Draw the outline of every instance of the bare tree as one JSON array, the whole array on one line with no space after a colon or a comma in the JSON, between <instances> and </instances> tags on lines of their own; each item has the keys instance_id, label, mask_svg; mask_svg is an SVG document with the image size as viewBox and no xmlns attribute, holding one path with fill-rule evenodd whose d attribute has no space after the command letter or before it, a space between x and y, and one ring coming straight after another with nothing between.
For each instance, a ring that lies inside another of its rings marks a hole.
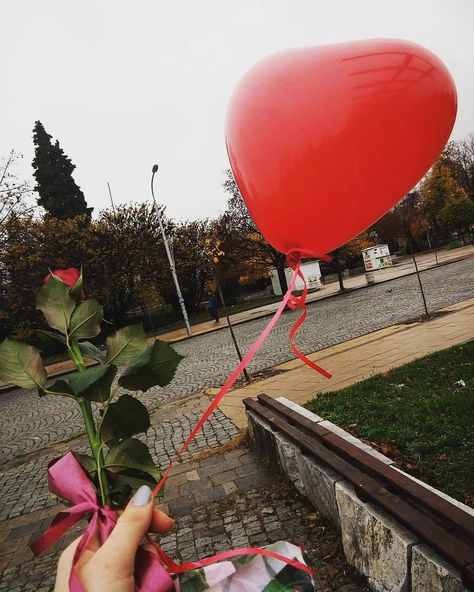
<instances>
[{"instance_id":1,"label":"bare tree","mask_svg":"<svg viewBox=\"0 0 474 592\"><path fill-rule=\"evenodd\" d=\"M244 260L246 256L246 252L248 247L253 254L253 257L259 259L263 265L272 266L276 268L281 288L283 294L287 291L288 285L285 272L286 264L286 256L271 245L264 239L251 217L246 205L235 180L232 171L229 169L225 171L226 179L223 185L225 190L230 196L228 200L228 204L226 214L230 223L240 234L242 238L242 255Z\"/></svg>"},{"instance_id":2,"label":"bare tree","mask_svg":"<svg viewBox=\"0 0 474 592\"><path fill-rule=\"evenodd\" d=\"M13 220L31 213L34 209L34 206L29 206L25 200L31 193L31 188L27 182L19 182L16 176L12 170L15 164L22 156L12 149L7 157L3 159L0 165L0 246L2 246L7 238L9 229Z\"/></svg>"}]
</instances>

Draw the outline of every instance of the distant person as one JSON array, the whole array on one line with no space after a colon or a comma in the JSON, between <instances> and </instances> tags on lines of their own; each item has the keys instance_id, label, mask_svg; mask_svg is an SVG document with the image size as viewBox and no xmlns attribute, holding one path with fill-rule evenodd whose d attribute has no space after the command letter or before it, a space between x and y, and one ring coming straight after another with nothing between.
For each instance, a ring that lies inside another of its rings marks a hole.
<instances>
[{"instance_id":1,"label":"distant person","mask_svg":"<svg viewBox=\"0 0 474 592\"><path fill-rule=\"evenodd\" d=\"M212 292L208 292L208 309L209 313L216 323L219 323L219 315L218 311L217 300L215 296Z\"/></svg>"}]
</instances>

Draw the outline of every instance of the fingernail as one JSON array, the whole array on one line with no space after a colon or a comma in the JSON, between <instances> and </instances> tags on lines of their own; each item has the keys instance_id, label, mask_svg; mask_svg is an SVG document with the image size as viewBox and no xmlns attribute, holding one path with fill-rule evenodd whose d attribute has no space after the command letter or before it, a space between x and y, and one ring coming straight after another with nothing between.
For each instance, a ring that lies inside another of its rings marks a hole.
<instances>
[{"instance_id":1,"label":"fingernail","mask_svg":"<svg viewBox=\"0 0 474 592\"><path fill-rule=\"evenodd\" d=\"M136 506L145 506L150 502L152 495L151 488L146 485L142 485L136 492L133 497L131 501L131 505Z\"/></svg>"}]
</instances>

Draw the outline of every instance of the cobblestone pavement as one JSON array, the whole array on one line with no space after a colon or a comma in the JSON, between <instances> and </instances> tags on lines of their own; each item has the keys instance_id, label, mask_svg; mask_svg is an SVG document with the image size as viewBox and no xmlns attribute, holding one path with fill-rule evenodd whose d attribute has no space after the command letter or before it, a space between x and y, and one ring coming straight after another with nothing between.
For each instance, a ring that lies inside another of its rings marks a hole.
<instances>
[{"instance_id":1,"label":"cobblestone pavement","mask_svg":"<svg viewBox=\"0 0 474 592\"><path fill-rule=\"evenodd\" d=\"M423 307L416 276L412 275L315 303L308 307L308 319L295 340L303 352L312 352L395 323L407 320L422 313ZM20 455L40 450L53 444L75 438L83 433L81 412L68 400L57 397L46 397L41 400L31 391L14 390L0 395L0 463L8 463ZM236 365L236 355L228 332L223 330L177 343L174 347L185 356L172 383L165 388L154 388L139 397L151 410L171 401L181 400L199 392L204 388L221 384ZM463 261L425 271L421 274L429 309L434 310L474 296L474 257ZM269 338L250 365L250 373L285 361L293 357L288 340L288 333L298 314L289 310L282 317ZM235 330L242 350L247 350L269 320L259 319L236 326Z\"/></svg>"},{"instance_id":2,"label":"cobblestone pavement","mask_svg":"<svg viewBox=\"0 0 474 592\"><path fill-rule=\"evenodd\" d=\"M167 490L161 507L171 512L176 519L176 526L171 534L162 538L160 542L166 552L180 562L196 560L229 548L260 546L283 539L304 545L309 565L316 571L316 589L321 591L362 592L368 590L364 579L346 565L340 546L340 542L334 531L304 498L278 475L262 465L262 461L245 448L236 448L201 461L196 460L178 466L167 484ZM49 592L53 586L57 554L76 537L84 525L79 525L58 544L53 552L33 561L26 545L45 528L50 519L38 511L33 522L26 524L22 518L0 523L0 540L11 549L9 564L0 576L0 589L4 592Z\"/></svg>"},{"instance_id":3,"label":"cobblestone pavement","mask_svg":"<svg viewBox=\"0 0 474 592\"><path fill-rule=\"evenodd\" d=\"M0 474L0 521L37 511L53 506L57 503L48 492L46 477L47 465L54 459L71 450L81 453L90 454L89 446L85 437L79 437L73 441L51 446L41 451L39 456L34 452L28 460L19 459ZM209 401L206 397L187 401L180 405L171 403L151 414L151 426L146 435L141 437L147 444L157 465L163 470L167 468L177 451L201 416ZM182 458L186 460L199 451L215 448L227 442L237 434L238 430L224 414L217 410L211 416L203 429L192 442ZM25 491L25 483L29 484Z\"/></svg>"}]
</instances>

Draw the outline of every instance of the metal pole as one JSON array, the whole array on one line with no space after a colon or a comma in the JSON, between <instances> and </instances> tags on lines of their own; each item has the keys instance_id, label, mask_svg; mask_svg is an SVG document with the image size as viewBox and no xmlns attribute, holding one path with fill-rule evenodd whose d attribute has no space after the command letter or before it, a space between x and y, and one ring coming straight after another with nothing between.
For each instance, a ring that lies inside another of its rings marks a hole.
<instances>
[{"instance_id":1,"label":"metal pole","mask_svg":"<svg viewBox=\"0 0 474 592\"><path fill-rule=\"evenodd\" d=\"M230 319L227 312L227 308L224 299L220 283L218 277L217 272L215 272L215 277L217 285L220 298L227 321L233 342L238 356L240 361L243 359L236 339ZM244 368L243 373L245 377L246 382L248 383L250 382L250 378L247 372L246 368Z\"/></svg>"},{"instance_id":2,"label":"metal pole","mask_svg":"<svg viewBox=\"0 0 474 592\"><path fill-rule=\"evenodd\" d=\"M170 267L174 282L179 302L182 312L188 336L192 335L191 327L189 321L184 301L179 284L178 278L177 276L173 258L170 251L162 220L162 216L155 199L153 183L155 174L158 170L158 165L155 164L152 169L151 186L151 191L154 204L158 214L159 223L162 236Z\"/></svg>"},{"instance_id":3,"label":"metal pole","mask_svg":"<svg viewBox=\"0 0 474 592\"><path fill-rule=\"evenodd\" d=\"M438 267L439 263L438 260L438 256L436 240L436 236L437 235L433 234L433 242L435 257L436 264Z\"/></svg>"},{"instance_id":4,"label":"metal pole","mask_svg":"<svg viewBox=\"0 0 474 592\"><path fill-rule=\"evenodd\" d=\"M414 254L412 254L413 261L415 266L415 269L419 284L422 297L425 310L425 316L428 318L429 314L423 288L420 275L417 264Z\"/></svg>"},{"instance_id":5,"label":"metal pole","mask_svg":"<svg viewBox=\"0 0 474 592\"><path fill-rule=\"evenodd\" d=\"M115 213L115 206L113 200L112 194L109 182L107 182L109 194L112 208L113 212Z\"/></svg>"}]
</instances>

